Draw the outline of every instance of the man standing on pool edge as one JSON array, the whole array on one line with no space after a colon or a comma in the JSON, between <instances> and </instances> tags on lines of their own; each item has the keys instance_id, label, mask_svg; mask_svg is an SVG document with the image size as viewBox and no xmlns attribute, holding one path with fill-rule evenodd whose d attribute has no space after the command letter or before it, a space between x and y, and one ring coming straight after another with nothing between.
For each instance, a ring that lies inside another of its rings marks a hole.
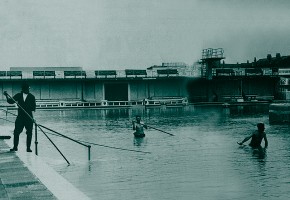
<instances>
[{"instance_id":1,"label":"man standing on pool edge","mask_svg":"<svg viewBox=\"0 0 290 200\"><path fill-rule=\"evenodd\" d=\"M239 145L243 145L242 144L250 139L251 139L251 141L249 145L253 148L257 148L260 149L261 147L261 143L264 138L265 143L265 147L266 149L268 145L268 141L267 139L265 131L264 133L265 127L264 123L258 123L257 126L258 130L256 131L251 135L245 138L242 142L238 142Z\"/></svg>"},{"instance_id":2,"label":"man standing on pool edge","mask_svg":"<svg viewBox=\"0 0 290 200\"><path fill-rule=\"evenodd\" d=\"M13 104L17 102L18 106L18 114L15 122L14 137L13 143L14 145L12 149L9 150L12 151L16 151L18 150L19 138L20 133L22 132L24 127L25 127L27 136L26 144L27 150L27 152L32 152L31 147L32 133L33 125L34 121L32 112L35 111L36 107L36 103L34 95L32 95L29 91L30 87L27 83L23 83L22 86L22 92L18 93L11 98L6 91L4 91L4 95L6 96L7 101L9 104Z\"/></svg>"}]
</instances>

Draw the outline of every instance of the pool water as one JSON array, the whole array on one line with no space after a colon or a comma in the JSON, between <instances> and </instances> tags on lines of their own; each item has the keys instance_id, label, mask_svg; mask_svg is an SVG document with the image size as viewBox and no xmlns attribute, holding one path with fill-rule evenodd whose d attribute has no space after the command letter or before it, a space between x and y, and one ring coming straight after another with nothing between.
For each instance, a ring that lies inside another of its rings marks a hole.
<instances>
[{"instance_id":1,"label":"pool water","mask_svg":"<svg viewBox=\"0 0 290 200\"><path fill-rule=\"evenodd\" d=\"M92 199L142 199L164 199L171 200L182 199L187 200L232 199L290 199L290 125L269 125L267 112L263 109L259 110L249 109L230 112L220 107L198 107L188 106L183 108L158 108L146 109L142 108L95 110L37 111L35 117L38 123L77 140L90 142L92 146L91 153L91 161L88 160L88 149L71 141L46 132L64 154L71 164L68 166L66 162L40 130L38 130L38 147L39 155L60 174ZM254 151L247 145L239 146L236 141L241 141L255 130L258 122L265 122L269 145L264 154ZM141 115L143 121L153 128L145 129L146 137L139 139L133 138L132 121L136 115ZM9 131L13 131L13 124L1 121L2 125L6 127ZM159 129L175 135L173 136L155 129ZM15 117L7 116L12 122Z\"/></svg>"}]
</instances>

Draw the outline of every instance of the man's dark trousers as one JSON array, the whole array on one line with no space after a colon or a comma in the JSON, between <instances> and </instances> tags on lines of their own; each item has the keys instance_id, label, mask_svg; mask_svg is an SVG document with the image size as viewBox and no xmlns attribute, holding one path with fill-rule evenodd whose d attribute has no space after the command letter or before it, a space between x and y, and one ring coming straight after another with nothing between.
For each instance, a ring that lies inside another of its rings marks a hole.
<instances>
[{"instance_id":1,"label":"man's dark trousers","mask_svg":"<svg viewBox=\"0 0 290 200\"><path fill-rule=\"evenodd\" d=\"M14 137L14 148L17 148L19 143L19 135L23 130L25 126L27 137L26 143L27 149L30 149L32 137L33 121L27 116L20 116L18 115L15 122Z\"/></svg>"}]
</instances>

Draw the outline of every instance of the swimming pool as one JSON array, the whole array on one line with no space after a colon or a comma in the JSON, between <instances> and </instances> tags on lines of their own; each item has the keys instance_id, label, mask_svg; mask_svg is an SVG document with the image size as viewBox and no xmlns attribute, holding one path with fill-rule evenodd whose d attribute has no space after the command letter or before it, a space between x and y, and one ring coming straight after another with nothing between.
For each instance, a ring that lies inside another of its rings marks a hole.
<instances>
[{"instance_id":1,"label":"swimming pool","mask_svg":"<svg viewBox=\"0 0 290 200\"><path fill-rule=\"evenodd\" d=\"M286 125L269 125L267 112L263 110L252 112L234 112L230 114L220 107L194 107L189 106L181 108L164 108L147 109L141 108L123 109L89 110L37 111L35 117L38 123L76 139L102 145L138 151L142 152L129 151L92 145L91 158L89 162L87 149L63 138L49 135L71 163L70 167L39 130L39 155L59 173L92 199L143 199L224 199L289 199L290 193L290 159L290 127ZM252 151L248 146L241 147L236 143L256 129L256 122L265 122L269 145L265 156L261 156ZM153 129L145 130L146 137L142 139L134 139L131 123L137 113L141 115L144 122L154 127L176 135L172 136ZM11 131L13 130L13 125L9 124ZM14 117L9 117L12 121Z\"/></svg>"}]
</instances>

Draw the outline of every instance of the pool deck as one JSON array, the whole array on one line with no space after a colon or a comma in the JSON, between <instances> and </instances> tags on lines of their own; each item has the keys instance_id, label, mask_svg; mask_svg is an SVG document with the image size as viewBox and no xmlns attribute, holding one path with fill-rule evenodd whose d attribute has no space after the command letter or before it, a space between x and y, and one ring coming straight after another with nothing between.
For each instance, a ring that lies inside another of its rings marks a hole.
<instances>
[{"instance_id":1,"label":"pool deck","mask_svg":"<svg viewBox=\"0 0 290 200\"><path fill-rule=\"evenodd\" d=\"M23 149L19 149L18 152L10 152L10 146L4 140L0 139L0 200L12 200L17 199L21 200L25 199L29 200L38 199L44 200L57 199L80 199L84 200L89 198L71 184L57 173L43 161L37 156L33 153L28 153Z\"/></svg>"}]
</instances>

